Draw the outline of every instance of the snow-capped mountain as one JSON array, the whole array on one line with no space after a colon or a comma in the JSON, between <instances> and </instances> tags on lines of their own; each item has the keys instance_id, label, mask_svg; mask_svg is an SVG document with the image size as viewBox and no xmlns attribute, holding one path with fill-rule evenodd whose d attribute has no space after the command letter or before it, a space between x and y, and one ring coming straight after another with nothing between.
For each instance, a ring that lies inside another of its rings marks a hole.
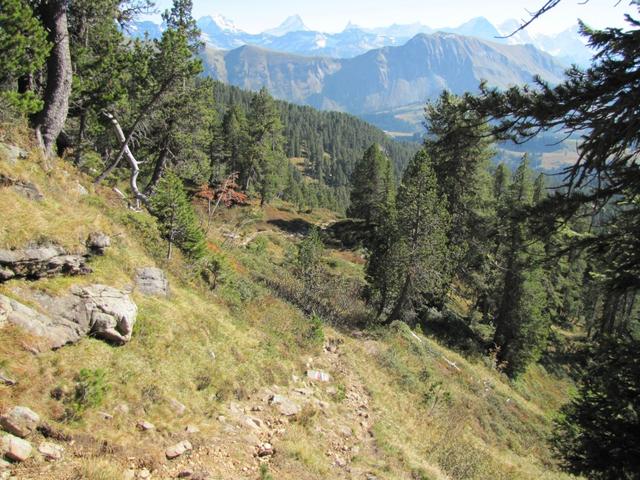
<instances>
[{"instance_id":1,"label":"snow-capped mountain","mask_svg":"<svg viewBox=\"0 0 640 480\"><path fill-rule=\"evenodd\" d=\"M474 37L496 42L504 42L501 38L501 34L495 26L484 17L476 17L458 26L459 27L437 29L444 32L453 33L460 35Z\"/></svg>"},{"instance_id":2,"label":"snow-capped mountain","mask_svg":"<svg viewBox=\"0 0 640 480\"><path fill-rule=\"evenodd\" d=\"M516 31L521 24L515 20L510 20L499 25L499 30L502 35L507 36L512 34L518 32L506 39L511 44L531 44L543 51L552 55L565 65L576 64L583 66L588 65L594 52L588 48L583 38L579 33L577 25L556 34L549 35L538 33L530 33L526 30Z\"/></svg>"},{"instance_id":3,"label":"snow-capped mountain","mask_svg":"<svg viewBox=\"0 0 640 480\"><path fill-rule=\"evenodd\" d=\"M343 31L338 33L328 33L310 30L299 15L294 15L286 19L280 26L258 34L251 34L243 31L230 20L221 15L214 15L200 18L198 23L203 39L208 46L219 49L228 50L245 45L252 45L288 53L310 56L321 56L339 58L352 58L377 48L403 45L417 34L431 33L439 31L487 40L496 43L519 45L530 44L543 51L552 55L565 66L574 63L581 65L587 65L592 53L585 45L575 27L554 35L537 34L524 30L508 38L503 38L516 30L520 22L511 19L497 27L483 17L474 18L456 27L433 29L428 26L418 23L375 28L365 28L349 22ZM136 23L130 30L130 34L135 37L142 37L147 33L152 39L161 36L162 27L149 21Z\"/></svg>"},{"instance_id":4,"label":"snow-capped mountain","mask_svg":"<svg viewBox=\"0 0 640 480\"><path fill-rule=\"evenodd\" d=\"M231 21L221 15L201 17L196 23L202 32L202 38L204 42L214 47L223 49L236 48L245 44L248 40L243 32Z\"/></svg>"},{"instance_id":5,"label":"snow-capped mountain","mask_svg":"<svg viewBox=\"0 0 640 480\"><path fill-rule=\"evenodd\" d=\"M309 31L302 19L299 15L294 15L289 17L281 24L277 27L263 32L265 34L274 36L279 37L283 36L289 33L296 32Z\"/></svg>"}]
</instances>

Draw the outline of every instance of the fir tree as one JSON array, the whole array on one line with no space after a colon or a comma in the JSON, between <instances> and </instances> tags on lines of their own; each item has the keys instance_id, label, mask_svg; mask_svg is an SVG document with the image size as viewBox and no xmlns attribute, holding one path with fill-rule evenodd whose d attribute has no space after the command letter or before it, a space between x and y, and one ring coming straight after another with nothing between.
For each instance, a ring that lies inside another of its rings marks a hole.
<instances>
[{"instance_id":1,"label":"fir tree","mask_svg":"<svg viewBox=\"0 0 640 480\"><path fill-rule=\"evenodd\" d=\"M388 158L382 151L378 144L373 144L365 153L361 160L356 163L352 178L351 201L347 213L350 217L364 220L372 229L385 223L386 217L390 215L395 205L395 181L391 164Z\"/></svg>"},{"instance_id":2,"label":"fir tree","mask_svg":"<svg viewBox=\"0 0 640 480\"><path fill-rule=\"evenodd\" d=\"M449 232L449 243L453 262L458 262L456 269L460 275L478 267L485 253L480 247L485 243L485 235L492 212L490 208L491 199L490 184L491 179L488 171L489 161L495 155L489 129L484 123L484 119L473 110L468 109L460 97L444 91L437 100L428 104L425 111L427 134L424 143L424 147L431 157L440 195L446 196L451 217L451 228Z\"/></svg>"},{"instance_id":3,"label":"fir tree","mask_svg":"<svg viewBox=\"0 0 640 480\"><path fill-rule=\"evenodd\" d=\"M197 260L203 257L205 253L205 238L193 208L189 201L180 178L172 172L168 170L160 181L150 203L152 213L158 220L162 236L168 241L167 259L171 258L173 245L175 245L187 255L191 260Z\"/></svg>"},{"instance_id":4,"label":"fir tree","mask_svg":"<svg viewBox=\"0 0 640 480\"><path fill-rule=\"evenodd\" d=\"M36 18L28 2L21 0L3 0L0 10L0 99L6 100L21 112L27 114L37 112L42 106L42 102L29 88L29 84L33 83L33 74L43 66L49 53L51 46L47 40L47 32Z\"/></svg>"},{"instance_id":5,"label":"fir tree","mask_svg":"<svg viewBox=\"0 0 640 480\"><path fill-rule=\"evenodd\" d=\"M450 271L447 256L447 237L450 219L446 206L446 200L439 195L435 176L427 153L423 150L417 154L406 170L397 196L395 229L393 225L389 230L388 242L379 249L374 249L368 265L368 271L373 280L371 287L385 308L390 308L386 321L399 320L412 320L420 309L426 306L441 304L444 300L450 278Z\"/></svg>"},{"instance_id":6,"label":"fir tree","mask_svg":"<svg viewBox=\"0 0 640 480\"><path fill-rule=\"evenodd\" d=\"M251 178L255 178L257 182L257 188L262 205L271 200L280 190L282 186L281 178L285 171L287 161L284 152L284 140L282 134L282 126L278 110L274 101L265 88L253 96L250 106L248 120L248 128L250 140L247 170L241 173L246 182L247 188Z\"/></svg>"},{"instance_id":7,"label":"fir tree","mask_svg":"<svg viewBox=\"0 0 640 480\"><path fill-rule=\"evenodd\" d=\"M545 287L545 273L541 265L545 253L543 245L530 238L524 215L525 209L533 205L534 185L526 154L514 175L507 197L508 219L505 231L504 250L501 254L504 259L504 277L502 283L502 292L496 315L496 329L493 340L498 349L498 358L510 376L515 377L523 373L527 366L538 359L544 348L549 329L549 320L546 309L548 303Z\"/></svg>"},{"instance_id":8,"label":"fir tree","mask_svg":"<svg viewBox=\"0 0 640 480\"><path fill-rule=\"evenodd\" d=\"M577 475L592 479L607 480L636 480L640 478L640 350L638 341L631 338L619 339L609 338L603 340L593 351L581 381L578 394L571 402L562 408L553 438L556 454L563 462L566 469Z\"/></svg>"}]
</instances>

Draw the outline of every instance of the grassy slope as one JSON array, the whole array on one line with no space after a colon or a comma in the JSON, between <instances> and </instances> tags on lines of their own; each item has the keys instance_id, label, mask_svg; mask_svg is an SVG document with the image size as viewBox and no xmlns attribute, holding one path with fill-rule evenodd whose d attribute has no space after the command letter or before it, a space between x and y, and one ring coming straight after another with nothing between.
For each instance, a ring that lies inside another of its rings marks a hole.
<instances>
[{"instance_id":1,"label":"grassy slope","mask_svg":"<svg viewBox=\"0 0 640 480\"><path fill-rule=\"evenodd\" d=\"M173 291L170 299L151 299L133 294L140 311L132 342L118 349L91 338L73 346L35 356L29 351L38 341L13 328L0 331L0 368L21 380L15 388L0 386L0 410L19 403L33 408L52 425L75 436L62 462L48 465L33 459L16 469L18 478L62 478L119 479L127 468L150 468L156 478L172 478L185 465L208 470L214 478L261 478L258 462L253 455L256 441L272 440L277 452L268 466L274 479L366 478L368 472L382 479L513 479L566 478L555 471L545 442L554 410L565 400L569 385L536 367L514 386L480 361L471 362L404 327L355 334L324 327L324 337L338 345L338 354L325 353L313 333L308 319L252 280L251 272L285 260L296 238L279 230L266 220L292 220L299 216L283 207L262 212L253 207L225 212L224 223L218 221L210 233L211 249L226 257L226 282L214 293L186 274L180 257L168 265L162 261L163 244L157 237L153 221L145 214L128 212L117 197L102 187L85 197L75 193L78 180L88 188L90 181L59 160L45 170L33 150L30 158L12 167L0 158L0 172L35 182L47 197L42 203L27 200L5 187L0 190L0 248L22 246L36 239L50 239L77 251L90 231L103 229L115 242L105 257L92 262L94 273L85 277L51 279L34 282L12 281L0 287L0 292L21 300L37 289L54 294L63 293L73 284L103 283L123 288L131 284L136 267L158 265L168 270ZM104 369L110 388L99 406L88 408L78 420L61 422L65 404L50 397L50 390L58 385L71 392L81 368ZM306 406L296 421L285 421L261 400L267 390L293 395L293 386L311 389L316 402ZM185 424L197 425L201 432L191 437L195 453L169 464L163 457L164 447L183 439ZM266 406L255 414L268 422L267 432L248 432L245 424L218 420L220 414L232 419L237 409L251 411L258 404ZM330 251L330 266L340 273L358 275L362 260L351 252ZM330 386L308 384L299 378L310 364L333 374ZM227 230L247 235L263 230L247 247L232 246L223 236ZM145 435L135 430L135 422L143 418L155 423L156 430ZM320 225L332 219L328 212L319 211L302 219ZM174 397L187 406L187 414L177 418L169 404ZM7 143L26 143L17 133L3 132ZM112 421L103 420L99 412L114 413ZM117 413L124 402L129 411ZM338 459L349 461L345 468ZM353 435L341 434L347 428Z\"/></svg>"}]
</instances>

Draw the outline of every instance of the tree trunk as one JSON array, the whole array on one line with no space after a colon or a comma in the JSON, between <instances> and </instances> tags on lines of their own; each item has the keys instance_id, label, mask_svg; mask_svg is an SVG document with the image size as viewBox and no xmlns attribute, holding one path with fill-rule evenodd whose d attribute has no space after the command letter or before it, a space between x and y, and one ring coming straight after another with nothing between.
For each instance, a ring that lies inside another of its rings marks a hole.
<instances>
[{"instance_id":1,"label":"tree trunk","mask_svg":"<svg viewBox=\"0 0 640 480\"><path fill-rule=\"evenodd\" d=\"M151 195L155 189L157 184L161 178L165 168L166 163L168 158L169 150L165 145L161 150L156 161L153 174L149 182L144 191L145 195Z\"/></svg>"},{"instance_id":2,"label":"tree trunk","mask_svg":"<svg viewBox=\"0 0 640 480\"><path fill-rule=\"evenodd\" d=\"M35 129L38 140L46 156L50 156L58 136L62 130L67 117L72 84L72 70L67 19L67 0L44 0L39 8L43 23L49 34L49 40L53 46L47 62L47 80L44 95L44 108L36 118Z\"/></svg>"},{"instance_id":3,"label":"tree trunk","mask_svg":"<svg viewBox=\"0 0 640 480\"><path fill-rule=\"evenodd\" d=\"M395 320L402 320L402 314L409 299L411 287L411 281L412 283L411 275L408 274L403 285L400 293L393 309L391 313L384 323L390 323Z\"/></svg>"},{"instance_id":4,"label":"tree trunk","mask_svg":"<svg viewBox=\"0 0 640 480\"><path fill-rule=\"evenodd\" d=\"M130 187L134 195L134 197L137 203L141 202L146 205L148 204L148 197L138 190L137 179L140 173L139 164L127 144L127 140L119 123L115 117L111 113L104 112L104 114L111 122L117 138L122 145L121 149L130 166Z\"/></svg>"},{"instance_id":5,"label":"tree trunk","mask_svg":"<svg viewBox=\"0 0 640 480\"><path fill-rule=\"evenodd\" d=\"M117 167L124 156L127 155L127 150L129 150L129 145L138 127L147 114L152 110L156 103L170 86L172 82L166 81L155 94L140 111L129 132L125 137L123 132L122 134L121 147L113 163L109 166L94 180L94 184L98 185L100 183ZM107 112L102 112L108 117L112 115ZM117 127L122 131L121 126Z\"/></svg>"}]
</instances>

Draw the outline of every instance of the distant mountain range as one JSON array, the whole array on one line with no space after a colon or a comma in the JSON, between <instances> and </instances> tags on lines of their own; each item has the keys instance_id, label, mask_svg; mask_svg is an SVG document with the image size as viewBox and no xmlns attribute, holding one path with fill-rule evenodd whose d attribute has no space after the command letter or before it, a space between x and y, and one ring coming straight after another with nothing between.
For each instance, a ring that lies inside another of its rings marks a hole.
<instances>
[{"instance_id":1,"label":"distant mountain range","mask_svg":"<svg viewBox=\"0 0 640 480\"><path fill-rule=\"evenodd\" d=\"M385 129L406 132L418 131L425 101L436 97L445 88L455 93L476 91L481 80L487 80L490 85L504 87L531 82L535 74L554 84L562 79L564 69L549 55L530 45L509 45L448 33L430 34L418 34L402 46L377 48L352 58L344 59L316 56L303 56L269 50L254 46L245 46L228 51L208 47L203 54L206 74L225 83L251 90L267 87L275 97L300 104L305 104L324 110L336 110L358 115Z\"/></svg>"},{"instance_id":2,"label":"distant mountain range","mask_svg":"<svg viewBox=\"0 0 640 480\"><path fill-rule=\"evenodd\" d=\"M280 26L258 34L251 34L243 31L230 20L220 15L199 18L198 24L207 45L214 48L226 50L234 49L246 45L252 45L283 52L311 56L323 56L337 58L351 58L377 48L403 45L416 35L422 33L430 34L438 31L468 36L505 44L531 44L555 57L565 65L576 63L582 65L588 63L591 53L577 34L577 26L555 35L530 34L526 30L508 38L502 38L516 30L519 23L515 20L511 20L499 26L495 26L485 18L480 17L472 19L457 27L435 29L418 23L377 28L365 28L349 23L343 31L338 33L327 33L310 30L299 15L288 17ZM147 34L152 38L158 37L162 31L162 26L149 21L135 23L129 32L134 36L143 36Z\"/></svg>"}]
</instances>

